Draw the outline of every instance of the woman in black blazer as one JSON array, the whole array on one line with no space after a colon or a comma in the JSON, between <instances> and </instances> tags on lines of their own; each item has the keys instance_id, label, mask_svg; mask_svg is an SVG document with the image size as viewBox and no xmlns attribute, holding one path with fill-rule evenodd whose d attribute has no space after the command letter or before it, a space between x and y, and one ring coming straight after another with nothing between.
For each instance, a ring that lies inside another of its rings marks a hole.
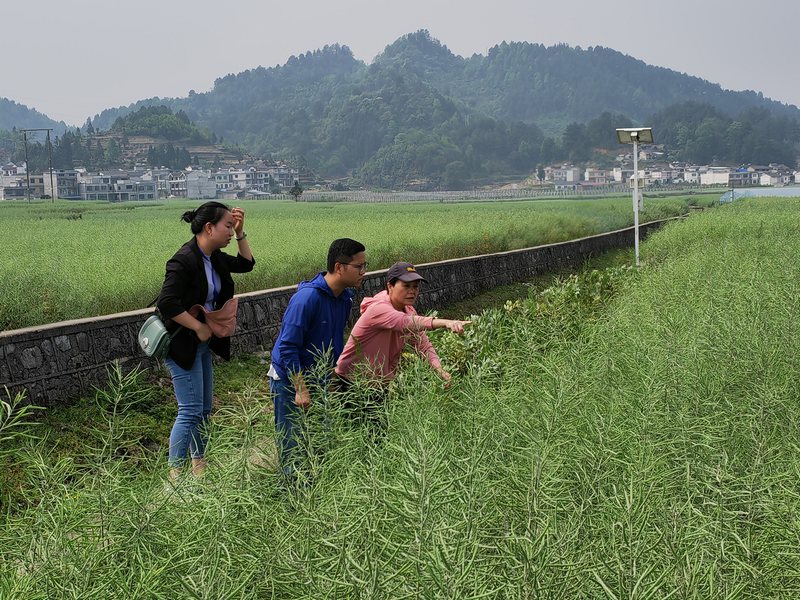
<instances>
[{"instance_id":1,"label":"woman in black blazer","mask_svg":"<svg viewBox=\"0 0 800 600\"><path fill-rule=\"evenodd\" d=\"M212 201L182 215L182 220L190 224L194 237L182 246L166 264L166 273L157 306L168 330L172 335L169 354L165 362L171 374L178 405L178 413L170 437L169 456L170 474L173 479L178 476L187 459L187 453L191 454L193 474L200 475L205 469L204 451L207 439L204 429L211 411L213 391L212 351L226 360L230 358L230 337L214 337L202 311L189 312L193 306L199 305L209 312L221 309L234 295L234 285L231 273L250 272L255 262L244 231L244 211L237 207L232 210L224 204ZM220 252L233 238L237 241L238 253L236 257Z\"/></svg>"}]
</instances>

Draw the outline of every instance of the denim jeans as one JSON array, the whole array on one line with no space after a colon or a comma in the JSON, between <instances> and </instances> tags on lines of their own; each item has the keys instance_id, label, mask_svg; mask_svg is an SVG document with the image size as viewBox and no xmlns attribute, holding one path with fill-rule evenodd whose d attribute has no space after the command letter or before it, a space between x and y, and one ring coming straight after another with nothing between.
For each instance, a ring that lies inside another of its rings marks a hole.
<instances>
[{"instance_id":1,"label":"denim jeans","mask_svg":"<svg viewBox=\"0 0 800 600\"><path fill-rule=\"evenodd\" d=\"M277 380L270 378L270 389L273 397L275 421L277 434L279 464L283 473L288 477L293 477L300 463L298 440L302 436L304 412L295 402L295 388L288 379L282 378Z\"/></svg>"},{"instance_id":2,"label":"denim jeans","mask_svg":"<svg viewBox=\"0 0 800 600\"><path fill-rule=\"evenodd\" d=\"M198 346L196 358L190 370L186 370L177 365L171 358L167 357L165 362L170 372L178 405L178 413L170 435L169 450L169 466L174 467L183 466L189 452L192 458L200 458L204 456L207 439L205 429L208 422L212 406L213 377L211 352L206 341Z\"/></svg>"}]
</instances>

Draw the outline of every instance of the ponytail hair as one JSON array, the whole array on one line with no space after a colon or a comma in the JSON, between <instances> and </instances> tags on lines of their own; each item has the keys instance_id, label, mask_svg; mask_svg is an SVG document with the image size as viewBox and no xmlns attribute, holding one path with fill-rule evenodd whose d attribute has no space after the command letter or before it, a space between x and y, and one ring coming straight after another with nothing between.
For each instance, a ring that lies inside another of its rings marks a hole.
<instances>
[{"instance_id":1,"label":"ponytail hair","mask_svg":"<svg viewBox=\"0 0 800 600\"><path fill-rule=\"evenodd\" d=\"M232 210L228 206L222 203L214 201L208 201L194 210L187 211L181 216L181 220L190 224L192 233L196 235L202 231L205 224L209 223L215 224L221 220L226 212Z\"/></svg>"}]
</instances>

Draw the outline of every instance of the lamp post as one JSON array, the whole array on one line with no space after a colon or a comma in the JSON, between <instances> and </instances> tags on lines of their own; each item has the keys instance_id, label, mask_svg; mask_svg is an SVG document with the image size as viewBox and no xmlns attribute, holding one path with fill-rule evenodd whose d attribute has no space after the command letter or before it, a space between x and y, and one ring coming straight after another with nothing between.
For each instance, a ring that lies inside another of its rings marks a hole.
<instances>
[{"instance_id":1,"label":"lamp post","mask_svg":"<svg viewBox=\"0 0 800 600\"><path fill-rule=\"evenodd\" d=\"M639 255L639 216L638 195L639 191L638 186L638 143L653 143L653 136L651 128L644 127L642 128L619 128L615 130L620 144L633 144L634 168L634 179L633 202L634 219L635 241L635 260L637 268L640 264Z\"/></svg>"}]
</instances>

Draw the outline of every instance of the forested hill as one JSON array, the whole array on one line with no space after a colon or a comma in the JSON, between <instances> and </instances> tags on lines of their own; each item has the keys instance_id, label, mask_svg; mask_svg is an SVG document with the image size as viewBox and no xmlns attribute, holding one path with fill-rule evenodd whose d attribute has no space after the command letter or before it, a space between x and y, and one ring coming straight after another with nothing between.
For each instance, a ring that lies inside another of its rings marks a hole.
<instances>
[{"instance_id":1,"label":"forested hill","mask_svg":"<svg viewBox=\"0 0 800 600\"><path fill-rule=\"evenodd\" d=\"M540 44L504 42L490 49L486 56L476 54L466 59L453 55L447 48L423 31L402 37L386 49L374 62L382 65L403 64L441 91L487 115L504 120L536 123L548 133L559 133L572 121L585 122L605 111L624 114L638 122L671 105L691 101L708 104L732 117L751 107L767 107L774 115L800 119L800 110L795 106L773 101L756 92L735 92L724 90L717 84L665 68L653 66L609 48L595 47L584 50L563 44L547 47Z\"/></svg>"},{"instance_id":2,"label":"forested hill","mask_svg":"<svg viewBox=\"0 0 800 600\"><path fill-rule=\"evenodd\" d=\"M26 106L5 98L0 97L0 130L7 130L29 128L52 128L54 135L59 135L67 129L67 125L63 122L58 122L37 111Z\"/></svg>"},{"instance_id":3,"label":"forested hill","mask_svg":"<svg viewBox=\"0 0 800 600\"><path fill-rule=\"evenodd\" d=\"M208 130L202 130L192 123L186 114L179 110L175 115L167 106L157 106L143 107L134 112L117 118L110 130L120 132L126 135L146 135L164 138L171 141L180 140L188 141L199 144L204 143L216 143L216 136ZM87 121L88 126L93 130L94 125Z\"/></svg>"},{"instance_id":4,"label":"forested hill","mask_svg":"<svg viewBox=\"0 0 800 600\"><path fill-rule=\"evenodd\" d=\"M286 64L268 68L260 67L217 79L211 91L180 98L142 100L127 107L106 110L92 120L97 129L110 129L118 118L147 106L164 105L212 133L253 153L285 159L328 178L350 175L368 185L389 187L417 185L455 187L479 181L530 174L537 164L560 160L589 160L594 139L613 134L613 128L636 123L659 124L659 140L675 140L681 152L674 157L685 160L731 160L735 156L747 162L796 162L800 108L773 101L753 92L731 92L707 81L645 63L610 49L502 42L484 56L459 57L424 30L396 39L369 65L355 59L348 47L337 44L290 58ZM758 144L756 128L766 121L774 137ZM750 148L744 155L736 149Z\"/></svg>"},{"instance_id":5,"label":"forested hill","mask_svg":"<svg viewBox=\"0 0 800 600\"><path fill-rule=\"evenodd\" d=\"M218 79L212 91L169 101L185 109L191 118L226 136L252 130L246 116L254 106L269 101L284 104L301 102L301 108L316 107L345 91L360 91L351 87L338 89L340 84L367 86L382 74L411 74L451 99L493 118L537 124L551 134L559 134L570 121L586 122L605 111L625 114L637 122L673 104L689 101L707 103L731 117L750 107L765 107L776 115L800 119L800 110L795 106L773 101L756 92L732 92L705 80L664 68L653 66L609 48L597 47L582 49L564 45L546 46L524 42L502 43L490 49L487 54L463 58L455 54L424 30L401 37L388 46L369 67L354 59L347 46L331 46L290 59L285 65L272 68L258 68ZM123 108L107 110L94 119L96 127L109 127L116 117L141 105L164 104L165 100L154 98ZM302 92L320 92L320 85L327 92L318 97L302 99ZM245 115L225 114L235 108L245 108Z\"/></svg>"},{"instance_id":6,"label":"forested hill","mask_svg":"<svg viewBox=\"0 0 800 600\"><path fill-rule=\"evenodd\" d=\"M107 128L121 115L146 105L167 104L174 110L183 110L192 121L254 152L298 161L328 177L356 172L366 182L378 185L399 185L451 167L451 182L478 167L487 172L508 172L562 156L555 147L569 123L587 123L605 113L623 115L632 122L642 122L678 103L697 102L727 120L753 108L767 109L775 117L800 121L799 108L773 101L753 92L732 92L708 81L647 64L608 48L583 49L561 45L547 47L538 44L502 42L484 56L459 57L423 30L396 39L369 66L355 59L347 46L333 45L289 59L285 65L268 68L261 67L218 79L211 91L177 99L148 99L124 108L107 110L94 118L95 127Z\"/></svg>"}]
</instances>

